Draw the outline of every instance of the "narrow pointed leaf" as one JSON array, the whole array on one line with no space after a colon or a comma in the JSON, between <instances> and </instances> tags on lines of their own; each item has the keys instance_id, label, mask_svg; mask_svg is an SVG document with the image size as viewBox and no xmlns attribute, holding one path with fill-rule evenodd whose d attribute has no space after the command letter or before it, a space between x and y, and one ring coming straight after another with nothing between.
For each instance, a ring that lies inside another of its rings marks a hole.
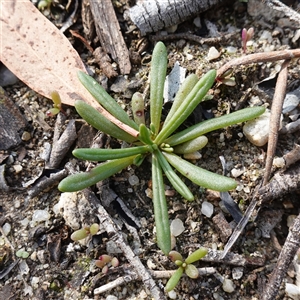
<instances>
[{"instance_id":1,"label":"narrow pointed leaf","mask_svg":"<svg viewBox=\"0 0 300 300\"><path fill-rule=\"evenodd\" d=\"M168 137L183 123L196 107L202 100L212 86L215 80L216 74L216 70L211 70L205 74L198 82L179 107L172 117L171 117L169 122L162 129L157 136L154 142L159 145Z\"/></svg>"},{"instance_id":2,"label":"narrow pointed leaf","mask_svg":"<svg viewBox=\"0 0 300 300\"><path fill-rule=\"evenodd\" d=\"M209 132L222 128L232 125L251 120L261 115L265 111L265 107L249 107L251 108L246 108L223 116L208 120L202 122L188 128L178 133L173 135L163 142L167 143L171 146L177 145L185 142L195 138Z\"/></svg>"},{"instance_id":3,"label":"narrow pointed leaf","mask_svg":"<svg viewBox=\"0 0 300 300\"><path fill-rule=\"evenodd\" d=\"M132 164L135 156L134 156L108 161L94 168L88 172L84 172L71 175L60 182L58 189L63 192L71 192L78 191L93 185L100 181L105 179L117 173L128 166Z\"/></svg>"},{"instance_id":4,"label":"narrow pointed leaf","mask_svg":"<svg viewBox=\"0 0 300 300\"><path fill-rule=\"evenodd\" d=\"M174 154L163 152L164 155L172 166L178 170L181 174L189 179L193 182L200 186L214 190L219 191L226 191L234 189L237 185L236 181L230 178L214 173L196 166L190 163L185 160Z\"/></svg>"},{"instance_id":5,"label":"narrow pointed leaf","mask_svg":"<svg viewBox=\"0 0 300 300\"><path fill-rule=\"evenodd\" d=\"M186 78L180 87L177 93L176 94L174 101L170 110L164 122L163 128L164 127L169 123L167 122L169 122L171 118L180 106L181 104L192 90L198 81L198 79L197 75L193 74L191 74Z\"/></svg>"},{"instance_id":6,"label":"narrow pointed leaf","mask_svg":"<svg viewBox=\"0 0 300 300\"><path fill-rule=\"evenodd\" d=\"M92 107L88 104L81 100L76 100L75 103L75 107L80 116L96 129L108 134L118 139L123 140L130 143L137 140L135 137L127 133L104 117L99 111Z\"/></svg>"},{"instance_id":7,"label":"narrow pointed leaf","mask_svg":"<svg viewBox=\"0 0 300 300\"><path fill-rule=\"evenodd\" d=\"M167 65L167 51L165 46L162 42L158 42L155 46L153 51L151 63L150 82L150 116L151 122L155 129L155 134L157 134L159 130L160 125L162 108L163 104L163 98L164 84L166 75Z\"/></svg>"},{"instance_id":8,"label":"narrow pointed leaf","mask_svg":"<svg viewBox=\"0 0 300 300\"><path fill-rule=\"evenodd\" d=\"M167 204L165 196L164 184L163 180L162 171L157 158L155 154L152 154L152 177L153 201L155 221L156 226L157 242L158 245L165 255L168 255L171 249L171 239L170 226L169 222Z\"/></svg>"},{"instance_id":9,"label":"narrow pointed leaf","mask_svg":"<svg viewBox=\"0 0 300 300\"><path fill-rule=\"evenodd\" d=\"M78 73L78 77L80 81L93 97L109 112L119 120L135 129L138 130L138 125L132 120L131 120L127 114L116 101L116 100L111 97L105 90L95 79L88 75L83 72L79 71Z\"/></svg>"},{"instance_id":10,"label":"narrow pointed leaf","mask_svg":"<svg viewBox=\"0 0 300 300\"><path fill-rule=\"evenodd\" d=\"M175 287L178 283L183 274L184 269L183 267L179 267L171 277L168 281L166 285L165 290L168 292L174 289Z\"/></svg>"},{"instance_id":11,"label":"narrow pointed leaf","mask_svg":"<svg viewBox=\"0 0 300 300\"><path fill-rule=\"evenodd\" d=\"M146 144L151 145L153 144L153 142L151 138L151 134L149 130L145 125L146 124L140 124L139 129L139 140Z\"/></svg>"},{"instance_id":12,"label":"narrow pointed leaf","mask_svg":"<svg viewBox=\"0 0 300 300\"><path fill-rule=\"evenodd\" d=\"M87 148L80 148L73 150L72 154L76 157L80 159L92 161L104 161L114 159L122 158L132 156L134 155L146 153L151 151L151 147L147 146L139 146L135 147L126 148L118 149L109 149Z\"/></svg>"},{"instance_id":13,"label":"narrow pointed leaf","mask_svg":"<svg viewBox=\"0 0 300 300\"><path fill-rule=\"evenodd\" d=\"M159 149L156 153L159 163L161 166L165 174L174 188L175 188L177 192L183 196L186 200L190 201L194 200L194 196L193 195L189 189L176 173L174 171L166 159L161 152Z\"/></svg>"}]
</instances>

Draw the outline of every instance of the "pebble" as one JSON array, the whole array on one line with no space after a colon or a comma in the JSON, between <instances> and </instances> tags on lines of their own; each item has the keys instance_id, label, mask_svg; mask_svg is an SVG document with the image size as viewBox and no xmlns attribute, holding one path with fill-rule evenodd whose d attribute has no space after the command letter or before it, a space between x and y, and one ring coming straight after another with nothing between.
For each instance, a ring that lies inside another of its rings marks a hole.
<instances>
[{"instance_id":1,"label":"pebble","mask_svg":"<svg viewBox=\"0 0 300 300\"><path fill-rule=\"evenodd\" d=\"M6 237L10 232L11 230L11 226L10 223L5 223L2 227L3 233Z\"/></svg>"},{"instance_id":2,"label":"pebble","mask_svg":"<svg viewBox=\"0 0 300 300\"><path fill-rule=\"evenodd\" d=\"M118 298L116 296L112 295L108 295L106 298L106 300L118 300Z\"/></svg>"},{"instance_id":3,"label":"pebble","mask_svg":"<svg viewBox=\"0 0 300 300\"><path fill-rule=\"evenodd\" d=\"M234 167L231 171L231 175L235 178L236 178L242 175L245 171L246 170L245 167L243 167L239 169L235 168Z\"/></svg>"},{"instance_id":4,"label":"pebble","mask_svg":"<svg viewBox=\"0 0 300 300\"><path fill-rule=\"evenodd\" d=\"M285 100L284 98L283 108L282 110L283 114L286 114L290 112L296 108L299 104L300 100L300 90L295 90L294 92L288 93L286 95Z\"/></svg>"},{"instance_id":5,"label":"pebble","mask_svg":"<svg viewBox=\"0 0 300 300\"><path fill-rule=\"evenodd\" d=\"M174 290L170 290L172 291L168 292L168 297L171 299L176 299L177 297L177 295L175 291Z\"/></svg>"},{"instance_id":6,"label":"pebble","mask_svg":"<svg viewBox=\"0 0 300 300\"><path fill-rule=\"evenodd\" d=\"M46 221L50 219L50 215L48 211L44 210L35 210L32 217L32 223L31 221L32 226L35 226L36 223L42 222Z\"/></svg>"},{"instance_id":7,"label":"pebble","mask_svg":"<svg viewBox=\"0 0 300 300\"><path fill-rule=\"evenodd\" d=\"M268 140L269 128L270 112L271 111L267 109L264 114L253 120L246 122L244 126L243 127L243 132L244 134L251 143L255 145L260 147L266 144ZM282 116L281 114L280 128L278 129L281 129L282 125Z\"/></svg>"},{"instance_id":8,"label":"pebble","mask_svg":"<svg viewBox=\"0 0 300 300\"><path fill-rule=\"evenodd\" d=\"M243 268L241 267L236 267L232 269L232 277L234 280L238 280L242 278L243 274Z\"/></svg>"},{"instance_id":9,"label":"pebble","mask_svg":"<svg viewBox=\"0 0 300 300\"><path fill-rule=\"evenodd\" d=\"M25 131L24 131L21 138L23 141L29 141L31 138L31 134L29 132Z\"/></svg>"},{"instance_id":10,"label":"pebble","mask_svg":"<svg viewBox=\"0 0 300 300\"><path fill-rule=\"evenodd\" d=\"M201 213L205 215L206 217L211 218L211 217L213 214L214 208L212 204L206 201L205 200L202 204L201 211Z\"/></svg>"},{"instance_id":11,"label":"pebble","mask_svg":"<svg viewBox=\"0 0 300 300\"><path fill-rule=\"evenodd\" d=\"M283 168L285 165L285 161L283 157L275 157L273 161L273 166L280 168Z\"/></svg>"},{"instance_id":12,"label":"pebble","mask_svg":"<svg viewBox=\"0 0 300 300\"><path fill-rule=\"evenodd\" d=\"M20 165L14 165L13 167L16 174L20 173L22 171L23 167Z\"/></svg>"},{"instance_id":13,"label":"pebble","mask_svg":"<svg viewBox=\"0 0 300 300\"><path fill-rule=\"evenodd\" d=\"M219 58L221 54L215 47L211 47L208 52L206 59L209 61L215 60L215 59Z\"/></svg>"},{"instance_id":14,"label":"pebble","mask_svg":"<svg viewBox=\"0 0 300 300\"><path fill-rule=\"evenodd\" d=\"M224 291L228 293L232 293L235 289L235 286L232 280L228 279L225 278L223 282L223 283L222 287Z\"/></svg>"},{"instance_id":15,"label":"pebble","mask_svg":"<svg viewBox=\"0 0 300 300\"><path fill-rule=\"evenodd\" d=\"M171 223L170 228L172 235L176 237L180 235L184 230L185 229L183 223L180 219L176 218L178 219L174 219Z\"/></svg>"},{"instance_id":16,"label":"pebble","mask_svg":"<svg viewBox=\"0 0 300 300\"><path fill-rule=\"evenodd\" d=\"M290 283L286 283L285 287L285 291L288 297L292 298L290 299L298 300L300 297L300 291L299 287L298 287L295 285Z\"/></svg>"},{"instance_id":17,"label":"pebble","mask_svg":"<svg viewBox=\"0 0 300 300\"><path fill-rule=\"evenodd\" d=\"M128 179L129 184L132 186L138 185L139 183L139 178L135 175L131 175Z\"/></svg>"}]
</instances>

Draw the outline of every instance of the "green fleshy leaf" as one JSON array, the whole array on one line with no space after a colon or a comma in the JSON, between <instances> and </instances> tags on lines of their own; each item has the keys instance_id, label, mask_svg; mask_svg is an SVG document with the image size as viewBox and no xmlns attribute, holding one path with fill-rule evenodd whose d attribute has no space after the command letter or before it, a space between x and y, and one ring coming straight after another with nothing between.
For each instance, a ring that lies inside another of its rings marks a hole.
<instances>
[{"instance_id":1,"label":"green fleshy leaf","mask_svg":"<svg viewBox=\"0 0 300 300\"><path fill-rule=\"evenodd\" d=\"M149 130L145 125L146 124L140 124L139 127L139 140L148 145L152 145L153 143L152 139L151 138L151 134Z\"/></svg>"},{"instance_id":2,"label":"green fleshy leaf","mask_svg":"<svg viewBox=\"0 0 300 300\"><path fill-rule=\"evenodd\" d=\"M194 153L194 152L199 150L206 146L206 145L208 142L208 140L206 136L200 136L196 138L188 141L179 145L175 147L174 148L174 152L178 154L185 154Z\"/></svg>"},{"instance_id":3,"label":"green fleshy leaf","mask_svg":"<svg viewBox=\"0 0 300 300\"><path fill-rule=\"evenodd\" d=\"M197 75L193 74L191 74L186 78L180 87L177 93L176 94L174 101L170 110L164 122L163 128L164 127L169 123L169 122L171 118L177 110L188 95L192 90L197 83L198 82L198 78Z\"/></svg>"},{"instance_id":4,"label":"green fleshy leaf","mask_svg":"<svg viewBox=\"0 0 300 300\"><path fill-rule=\"evenodd\" d=\"M80 148L73 150L72 154L76 157L83 160L94 161L104 161L114 159L123 158L139 154L143 154L145 153L152 152L152 148L150 146L146 145L144 146L140 146L127 148L117 149L109 149L87 148Z\"/></svg>"},{"instance_id":5,"label":"green fleshy leaf","mask_svg":"<svg viewBox=\"0 0 300 300\"><path fill-rule=\"evenodd\" d=\"M186 264L190 264L195 262L203 258L208 252L207 248L203 247L202 247L198 249L189 255L185 261Z\"/></svg>"},{"instance_id":6,"label":"green fleshy leaf","mask_svg":"<svg viewBox=\"0 0 300 300\"><path fill-rule=\"evenodd\" d=\"M215 80L216 74L216 70L211 70L205 74L198 82L193 89L188 95L174 114L170 119L170 120L162 129L159 133L154 141L158 145L164 142L166 143L165 139L171 135L187 118L194 110L196 107L203 99L206 94L212 86Z\"/></svg>"},{"instance_id":7,"label":"green fleshy leaf","mask_svg":"<svg viewBox=\"0 0 300 300\"><path fill-rule=\"evenodd\" d=\"M193 182L200 186L214 190L219 191L228 191L236 188L237 184L235 180L209 171L196 166L190 163L185 160L174 154L163 152L163 154L171 165L178 170L181 174L189 179Z\"/></svg>"},{"instance_id":8,"label":"green fleshy leaf","mask_svg":"<svg viewBox=\"0 0 300 300\"><path fill-rule=\"evenodd\" d=\"M164 141L164 142L169 144L170 146L174 146L188 141L209 132L226 127L232 125L251 120L261 115L265 111L265 107L249 107L251 108L246 108L226 115L208 120L202 122L192 126L178 133L173 135Z\"/></svg>"},{"instance_id":9,"label":"green fleshy leaf","mask_svg":"<svg viewBox=\"0 0 300 300\"><path fill-rule=\"evenodd\" d=\"M163 252L167 256L171 249L171 237L169 220L168 215L168 211L167 204L165 196L164 184L163 180L162 171L157 158L155 154L152 154L152 182L153 198L152 196L153 203L155 220L156 228L157 242L158 246Z\"/></svg>"},{"instance_id":10,"label":"green fleshy leaf","mask_svg":"<svg viewBox=\"0 0 300 300\"><path fill-rule=\"evenodd\" d=\"M178 283L183 274L184 269L183 267L179 267L172 276L171 276L166 285L165 290L168 292L174 289L175 287Z\"/></svg>"},{"instance_id":11,"label":"green fleshy leaf","mask_svg":"<svg viewBox=\"0 0 300 300\"><path fill-rule=\"evenodd\" d=\"M162 42L158 42L155 46L153 51L151 63L150 80L150 118L155 130L154 134L158 133L160 126L161 117L163 102L163 97L164 85L166 76L167 64L167 51L165 46Z\"/></svg>"},{"instance_id":12,"label":"green fleshy leaf","mask_svg":"<svg viewBox=\"0 0 300 300\"><path fill-rule=\"evenodd\" d=\"M125 141L129 143L136 141L136 138L132 136L114 124L104 117L101 113L91 106L85 102L81 100L76 100L75 103L75 107L80 116L96 129L108 134L118 139Z\"/></svg>"},{"instance_id":13,"label":"green fleshy leaf","mask_svg":"<svg viewBox=\"0 0 300 300\"><path fill-rule=\"evenodd\" d=\"M132 164L134 159L136 156L129 157L118 159L108 161L99 165L88 172L84 172L71 175L66 178L62 180L58 186L58 189L63 192L73 192L81 190L95 184L100 181L105 179L117 173L128 166Z\"/></svg>"},{"instance_id":14,"label":"green fleshy leaf","mask_svg":"<svg viewBox=\"0 0 300 300\"><path fill-rule=\"evenodd\" d=\"M176 173L174 171L160 151L158 150L156 153L159 163L163 170L165 174L174 188L175 188L178 193L182 195L185 199L189 201L193 201L194 200L194 196L193 195L189 189Z\"/></svg>"},{"instance_id":15,"label":"green fleshy leaf","mask_svg":"<svg viewBox=\"0 0 300 300\"><path fill-rule=\"evenodd\" d=\"M127 114L115 100L116 99L112 98L98 82L90 76L85 73L81 71L80 70L77 74L80 81L89 92L107 111L118 119L125 124L137 130L138 130L138 126L135 122L131 120Z\"/></svg>"},{"instance_id":16,"label":"green fleshy leaf","mask_svg":"<svg viewBox=\"0 0 300 300\"><path fill-rule=\"evenodd\" d=\"M187 276L193 279L195 279L199 277L199 272L197 268L193 265L192 264L188 264L185 268L185 272Z\"/></svg>"},{"instance_id":17,"label":"green fleshy leaf","mask_svg":"<svg viewBox=\"0 0 300 300\"><path fill-rule=\"evenodd\" d=\"M139 125L141 124L145 124L145 116L144 111L145 105L144 101L143 96L141 93L137 92L133 94L131 102L133 117L134 117L134 121Z\"/></svg>"}]
</instances>

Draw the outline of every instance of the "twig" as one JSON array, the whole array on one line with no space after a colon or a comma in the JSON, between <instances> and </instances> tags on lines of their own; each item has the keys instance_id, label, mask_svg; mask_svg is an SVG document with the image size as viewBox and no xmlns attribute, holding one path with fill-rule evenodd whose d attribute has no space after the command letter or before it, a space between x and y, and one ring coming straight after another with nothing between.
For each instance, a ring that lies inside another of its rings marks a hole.
<instances>
[{"instance_id":1,"label":"twig","mask_svg":"<svg viewBox=\"0 0 300 300\"><path fill-rule=\"evenodd\" d=\"M99 201L95 195L91 191L86 189L84 192L86 194L86 198L99 210L97 216L101 224L104 228L111 240L113 240L116 244L122 251L124 255L134 269L138 277L142 280L145 285L150 291L153 298L158 300L162 300L166 299L164 294L158 287L153 279L140 260L139 257L134 254L132 250L127 244L122 233L118 231L115 224L110 217L110 216L103 207L104 206L99 205Z\"/></svg>"},{"instance_id":2,"label":"twig","mask_svg":"<svg viewBox=\"0 0 300 300\"><path fill-rule=\"evenodd\" d=\"M282 12L284 12L285 17L287 17L291 20L299 24L300 24L300 16L297 12L286 5L280 1L276 0L267 0L266 2L267 6L268 6L274 10Z\"/></svg>"},{"instance_id":3,"label":"twig","mask_svg":"<svg viewBox=\"0 0 300 300\"><path fill-rule=\"evenodd\" d=\"M95 295L103 293L119 286L130 282L134 280L139 280L139 278L136 273L131 270L130 271L129 274L119 277L115 280L111 281L108 283L99 287L99 288L94 289L94 293ZM158 271L149 270L149 272L152 276L153 278L160 279L165 278L169 278L174 274L176 270L172 270ZM213 267L206 267L202 268L198 268L199 276L205 276L212 275L217 273L217 270ZM128 268L126 272L129 272ZM185 274L182 276L186 276Z\"/></svg>"},{"instance_id":4,"label":"twig","mask_svg":"<svg viewBox=\"0 0 300 300\"><path fill-rule=\"evenodd\" d=\"M236 66L262 62L269 62L281 60L287 60L300 57L300 49L295 49L293 50L288 50L274 51L259 53L251 54L236 58L236 59L231 60L219 69L218 68L217 74L217 78L220 78L227 70Z\"/></svg>"},{"instance_id":5,"label":"twig","mask_svg":"<svg viewBox=\"0 0 300 300\"><path fill-rule=\"evenodd\" d=\"M294 223L290 229L289 233L281 252L277 261L276 267L273 271L268 284L267 284L266 288L263 293L262 300L268 300L275 299L279 289L282 281L288 269L288 268L300 246L300 215L294 220Z\"/></svg>"},{"instance_id":6,"label":"twig","mask_svg":"<svg viewBox=\"0 0 300 300\"><path fill-rule=\"evenodd\" d=\"M153 41L159 41L174 40L183 39L192 41L200 44L204 44L213 45L227 42L229 40L233 40L231 39L235 37L240 33L234 32L215 37L209 38L205 38L192 34L186 33L182 33L163 35L155 35L149 36L150 40Z\"/></svg>"},{"instance_id":7,"label":"twig","mask_svg":"<svg viewBox=\"0 0 300 300\"><path fill-rule=\"evenodd\" d=\"M290 152L286 153L283 157L285 161L285 167L287 168L296 162L300 160L300 145L296 144L295 145L295 146Z\"/></svg>"},{"instance_id":8,"label":"twig","mask_svg":"<svg viewBox=\"0 0 300 300\"><path fill-rule=\"evenodd\" d=\"M279 127L280 127L280 121L283 103L284 102L287 84L288 68L287 69L290 60L285 60L278 75L278 77L276 85L272 104L271 113L269 124L270 128L269 130L268 141L267 155L265 167L265 171L263 181L263 185L266 185L270 177L274 157L277 144Z\"/></svg>"},{"instance_id":9,"label":"twig","mask_svg":"<svg viewBox=\"0 0 300 300\"><path fill-rule=\"evenodd\" d=\"M75 120L70 120L63 133L59 136L63 122L61 122L64 119L63 116L61 121L61 118L59 113L57 120L57 122L55 128L53 140L53 147L51 153L49 164L47 166L50 168L57 168L67 152L68 152L72 144L73 144L77 137L75 125Z\"/></svg>"}]
</instances>

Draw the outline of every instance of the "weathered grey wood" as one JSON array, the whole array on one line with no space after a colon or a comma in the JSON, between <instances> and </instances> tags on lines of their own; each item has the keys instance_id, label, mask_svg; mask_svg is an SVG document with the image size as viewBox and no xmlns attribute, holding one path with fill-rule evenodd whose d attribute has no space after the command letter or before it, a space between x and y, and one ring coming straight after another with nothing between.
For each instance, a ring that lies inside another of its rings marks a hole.
<instances>
[{"instance_id":1,"label":"weathered grey wood","mask_svg":"<svg viewBox=\"0 0 300 300\"><path fill-rule=\"evenodd\" d=\"M131 20L140 30L142 35L145 35L146 33L158 31L166 27L169 27L180 23L196 15L209 9L213 6L221 3L225 1L223 0L152 0L139 0L136 5L132 7L129 11L129 16Z\"/></svg>"},{"instance_id":2,"label":"weathered grey wood","mask_svg":"<svg viewBox=\"0 0 300 300\"><path fill-rule=\"evenodd\" d=\"M119 66L121 74L129 74L131 69L131 65L129 57L129 53L126 45L123 38L117 18L111 1L110 0L102 1L98 1L90 0L90 7L94 18L96 30L98 36L100 40L101 45L105 52L110 54L113 60L117 62Z\"/></svg>"}]
</instances>

